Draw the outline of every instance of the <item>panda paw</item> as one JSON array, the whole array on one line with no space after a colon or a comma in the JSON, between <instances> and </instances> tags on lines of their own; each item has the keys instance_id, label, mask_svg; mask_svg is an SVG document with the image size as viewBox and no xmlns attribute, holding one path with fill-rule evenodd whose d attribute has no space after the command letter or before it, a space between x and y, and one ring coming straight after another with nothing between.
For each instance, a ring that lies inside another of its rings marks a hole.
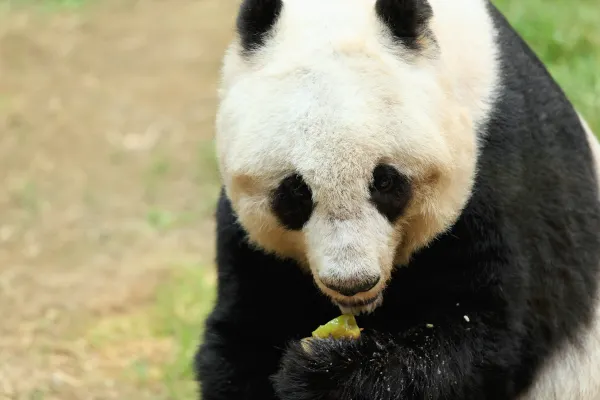
<instances>
[{"instance_id":1,"label":"panda paw","mask_svg":"<svg viewBox=\"0 0 600 400\"><path fill-rule=\"evenodd\" d=\"M273 377L275 391L281 400L323 400L346 399L367 399L366 394L356 392L365 388L364 361L364 357L360 356L361 352L362 340L353 340L313 339L309 341L295 342L289 347L282 358L280 369Z\"/></svg>"}]
</instances>

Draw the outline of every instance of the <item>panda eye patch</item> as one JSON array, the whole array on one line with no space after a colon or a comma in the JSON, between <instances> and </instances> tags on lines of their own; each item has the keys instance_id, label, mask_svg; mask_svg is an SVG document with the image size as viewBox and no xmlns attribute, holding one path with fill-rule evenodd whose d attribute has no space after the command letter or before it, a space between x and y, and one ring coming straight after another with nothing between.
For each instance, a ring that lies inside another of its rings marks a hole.
<instances>
[{"instance_id":1,"label":"panda eye patch","mask_svg":"<svg viewBox=\"0 0 600 400\"><path fill-rule=\"evenodd\" d=\"M314 206L312 199L312 191L299 174L294 174L283 179L273 194L271 204L273 211L281 223L289 230L301 230L306 223L310 219Z\"/></svg>"},{"instance_id":2,"label":"panda eye patch","mask_svg":"<svg viewBox=\"0 0 600 400\"><path fill-rule=\"evenodd\" d=\"M375 205L379 212L387 218L392 223L402 214L411 196L411 187L409 179L405 176L399 173L397 169L389 165L383 164L379 164L374 169L370 188L371 202Z\"/></svg>"}]
</instances>

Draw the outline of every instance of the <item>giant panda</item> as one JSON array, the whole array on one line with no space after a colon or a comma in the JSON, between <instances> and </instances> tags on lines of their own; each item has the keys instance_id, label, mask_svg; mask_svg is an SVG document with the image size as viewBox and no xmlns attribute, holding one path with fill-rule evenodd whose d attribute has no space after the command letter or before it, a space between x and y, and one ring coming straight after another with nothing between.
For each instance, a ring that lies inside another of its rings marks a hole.
<instances>
[{"instance_id":1,"label":"giant panda","mask_svg":"<svg viewBox=\"0 0 600 400\"><path fill-rule=\"evenodd\" d=\"M491 2L480 0L244 0L237 15L237 33L223 60L216 125L216 147L223 186L217 209L217 241L218 291L194 362L202 400L445 400L600 400L600 206L598 186L599 145L592 132L538 58ZM363 331L359 340L317 339L301 344L313 329L342 313L353 313Z\"/></svg>"}]
</instances>

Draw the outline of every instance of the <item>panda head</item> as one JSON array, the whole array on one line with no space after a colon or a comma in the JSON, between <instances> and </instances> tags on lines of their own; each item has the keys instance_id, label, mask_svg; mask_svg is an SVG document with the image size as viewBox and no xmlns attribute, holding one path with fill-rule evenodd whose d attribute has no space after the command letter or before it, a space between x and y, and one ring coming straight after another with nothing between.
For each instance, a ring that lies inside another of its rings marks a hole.
<instances>
[{"instance_id":1,"label":"panda head","mask_svg":"<svg viewBox=\"0 0 600 400\"><path fill-rule=\"evenodd\" d=\"M442 58L444 41L436 36L434 9L426 0L247 0L242 3L237 21L238 35L224 56L216 136L219 165L227 195L252 244L282 257L294 259L310 271L319 289L345 312L370 312L380 304L395 265L408 263L410 256L454 223L468 199L475 175L476 153L475 114L482 111L481 98L475 98L478 87L463 91L458 71L466 66L453 65ZM480 85L491 86L481 77Z\"/></svg>"}]
</instances>

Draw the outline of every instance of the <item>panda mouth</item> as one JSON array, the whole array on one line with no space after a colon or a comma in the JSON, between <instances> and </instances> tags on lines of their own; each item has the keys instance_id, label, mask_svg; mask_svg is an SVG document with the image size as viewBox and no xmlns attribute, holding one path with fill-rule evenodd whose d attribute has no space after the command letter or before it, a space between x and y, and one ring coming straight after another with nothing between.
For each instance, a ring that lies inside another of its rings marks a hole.
<instances>
[{"instance_id":1,"label":"panda mouth","mask_svg":"<svg viewBox=\"0 0 600 400\"><path fill-rule=\"evenodd\" d=\"M375 296L370 298L351 301L352 300L343 300L333 299L333 301L337 306L343 314L352 314L354 315L369 314L373 312L382 304L383 300L383 296L380 292L379 294Z\"/></svg>"},{"instance_id":2,"label":"panda mouth","mask_svg":"<svg viewBox=\"0 0 600 400\"><path fill-rule=\"evenodd\" d=\"M346 300L334 299L334 301L338 306L346 308L358 308L363 307L374 304L376 302L381 299L381 294L377 294L376 296L366 299Z\"/></svg>"}]
</instances>

